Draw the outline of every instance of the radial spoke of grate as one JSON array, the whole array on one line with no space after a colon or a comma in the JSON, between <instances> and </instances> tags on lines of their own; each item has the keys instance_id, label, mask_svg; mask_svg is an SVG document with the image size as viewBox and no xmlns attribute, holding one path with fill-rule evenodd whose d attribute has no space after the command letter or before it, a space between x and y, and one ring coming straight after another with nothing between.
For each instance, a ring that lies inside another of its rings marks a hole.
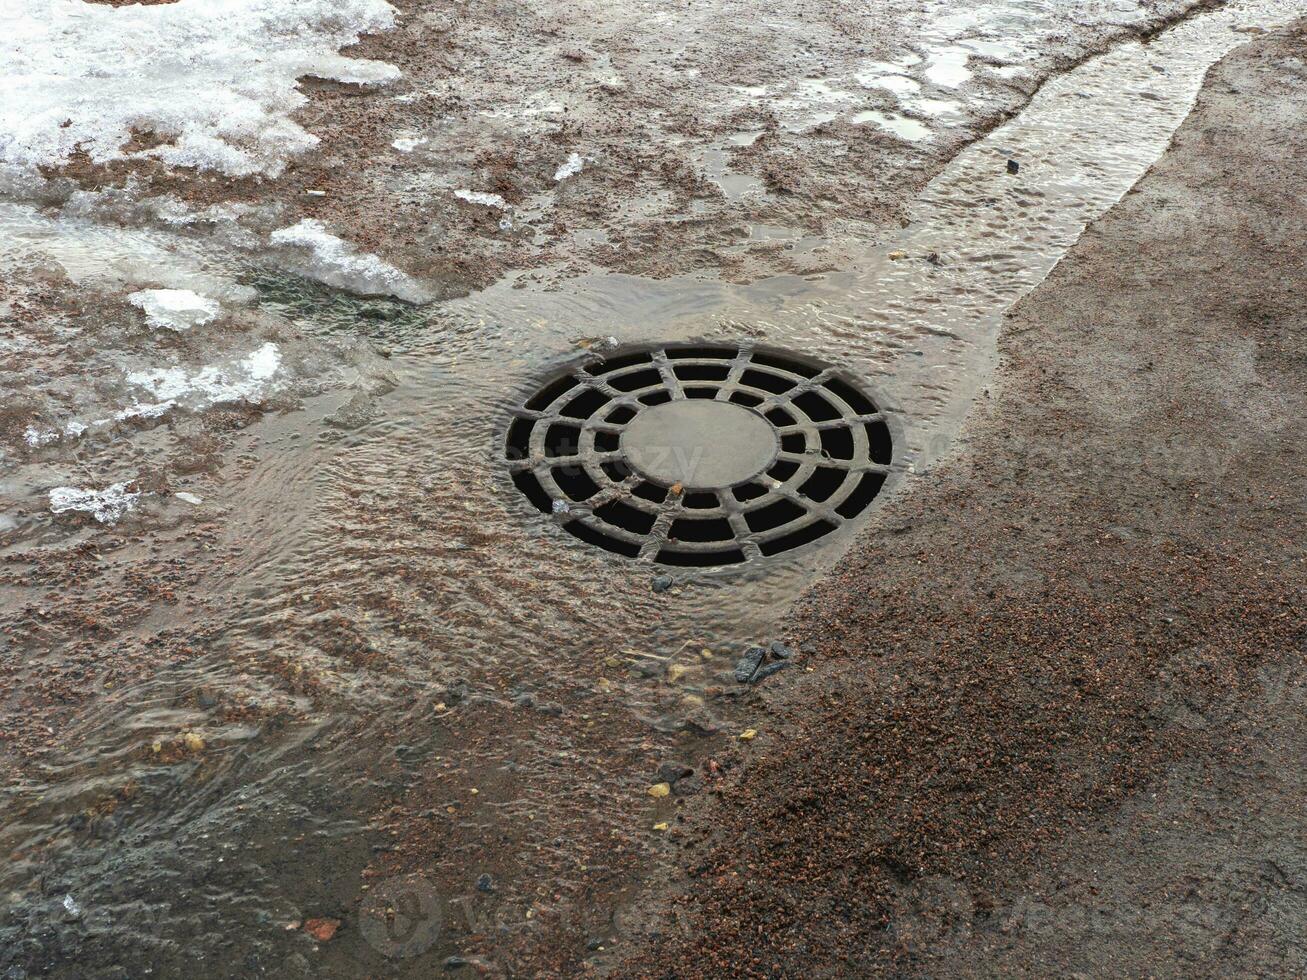
<instances>
[{"instance_id":1,"label":"radial spoke of grate","mask_svg":"<svg viewBox=\"0 0 1307 980\"><path fill-rule=\"evenodd\" d=\"M607 485L602 487L600 491L584 502L584 507L592 512L612 502L632 500L631 490L642 481L638 475L633 473L619 483L608 479Z\"/></svg>"},{"instance_id":2,"label":"radial spoke of grate","mask_svg":"<svg viewBox=\"0 0 1307 980\"><path fill-rule=\"evenodd\" d=\"M733 495L727 493L722 496L728 521L731 527L736 540L745 553L746 559L750 560L762 557L761 549L745 518L743 507L734 499Z\"/></svg>"},{"instance_id":3,"label":"radial spoke of grate","mask_svg":"<svg viewBox=\"0 0 1307 980\"><path fill-rule=\"evenodd\" d=\"M515 409L512 414L518 418L535 422L540 429L546 429L551 425L559 423L576 427L585 427L600 432L619 434L626 428L624 424L613 423L593 418L582 419L557 413L547 413L524 409ZM628 407L636 411L647 406L632 402Z\"/></svg>"},{"instance_id":4,"label":"radial spoke of grate","mask_svg":"<svg viewBox=\"0 0 1307 980\"><path fill-rule=\"evenodd\" d=\"M837 368L826 368L810 379L804 379L798 384L784 392L772 395L757 407L757 411L763 414L792 402L794 398L819 388L828 380L837 375Z\"/></svg>"},{"instance_id":5,"label":"radial spoke of grate","mask_svg":"<svg viewBox=\"0 0 1307 980\"><path fill-rule=\"evenodd\" d=\"M799 494L796 489L789 486L783 486L773 491L776 495L784 498L814 515L827 520L838 527L845 523L845 519L834 510L829 501L823 502L818 502Z\"/></svg>"},{"instance_id":6,"label":"radial spoke of grate","mask_svg":"<svg viewBox=\"0 0 1307 980\"><path fill-rule=\"evenodd\" d=\"M740 388L740 382L743 374L750 364L752 356L752 350L747 347L741 347L731 362L727 377L724 381L720 382L721 386L713 397L718 401L725 401Z\"/></svg>"},{"instance_id":7,"label":"radial spoke of grate","mask_svg":"<svg viewBox=\"0 0 1307 980\"><path fill-rule=\"evenodd\" d=\"M581 387L597 390L611 399L614 404L603 406L603 410L609 410L620 405L638 409L637 405L629 392L622 391L614 387L606 377L589 375L582 372L573 375Z\"/></svg>"},{"instance_id":8,"label":"radial spoke of grate","mask_svg":"<svg viewBox=\"0 0 1307 980\"><path fill-rule=\"evenodd\" d=\"M660 374L672 400L684 400L686 396L680 381L676 376L665 351L660 349L653 354L653 362Z\"/></svg>"},{"instance_id":9,"label":"radial spoke of grate","mask_svg":"<svg viewBox=\"0 0 1307 980\"><path fill-rule=\"evenodd\" d=\"M806 431L810 429L818 431L825 431L867 424L873 424L885 420L885 415L882 411L870 414L841 417L820 422L811 422L797 423L793 425L777 426L777 431L782 435L798 430Z\"/></svg>"},{"instance_id":10,"label":"radial spoke of grate","mask_svg":"<svg viewBox=\"0 0 1307 980\"><path fill-rule=\"evenodd\" d=\"M672 522L681 511L680 498L670 494L659 506L659 511L654 524L641 547L639 559L652 559L666 544Z\"/></svg>"},{"instance_id":11,"label":"radial spoke of grate","mask_svg":"<svg viewBox=\"0 0 1307 980\"><path fill-rule=\"evenodd\" d=\"M591 463L598 465L605 463L625 459L625 454L620 450L599 451L584 451L564 456L557 456L545 457L536 464L550 467L567 466L585 466Z\"/></svg>"}]
</instances>

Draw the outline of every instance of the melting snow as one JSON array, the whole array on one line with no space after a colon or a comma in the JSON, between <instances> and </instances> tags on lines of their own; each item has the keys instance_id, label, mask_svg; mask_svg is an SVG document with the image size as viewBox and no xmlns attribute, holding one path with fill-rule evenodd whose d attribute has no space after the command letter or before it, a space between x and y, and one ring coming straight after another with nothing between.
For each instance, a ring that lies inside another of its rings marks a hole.
<instances>
[{"instance_id":1,"label":"melting snow","mask_svg":"<svg viewBox=\"0 0 1307 980\"><path fill-rule=\"evenodd\" d=\"M195 409L218 403L258 398L267 390L269 382L280 366L280 353L276 344L268 342L232 366L207 366L195 373L190 373L179 367L132 373L127 376L128 383L146 389L157 400L153 403L138 403L114 415L115 420L156 417L163 414L179 402L186 401Z\"/></svg>"},{"instance_id":2,"label":"melting snow","mask_svg":"<svg viewBox=\"0 0 1307 980\"><path fill-rule=\"evenodd\" d=\"M30 206L0 202L0 268L20 262L52 259L60 265L71 280L79 284L116 288L124 286L161 286L178 289L188 289L226 302L247 303L256 297L254 289L240 284L220 270L217 260L167 232L109 226L76 218L48 218Z\"/></svg>"},{"instance_id":3,"label":"melting snow","mask_svg":"<svg viewBox=\"0 0 1307 980\"><path fill-rule=\"evenodd\" d=\"M508 203L501 195L489 193L460 189L453 192L455 197L470 203L499 208L508 208Z\"/></svg>"},{"instance_id":4,"label":"melting snow","mask_svg":"<svg viewBox=\"0 0 1307 980\"><path fill-rule=\"evenodd\" d=\"M371 254L359 252L354 246L327 232L322 223L314 219L303 219L296 225L274 231L270 237L274 244L289 246L307 254L295 266L297 272L327 285L365 296L390 295L405 301L417 303L428 302L433 298L427 289L406 274Z\"/></svg>"},{"instance_id":5,"label":"melting snow","mask_svg":"<svg viewBox=\"0 0 1307 980\"><path fill-rule=\"evenodd\" d=\"M79 511L89 513L100 523L113 524L135 505L140 493L127 491L127 483L116 483L102 490L94 490L69 487L57 487L49 491L50 512L57 514L69 511Z\"/></svg>"},{"instance_id":6,"label":"melting snow","mask_svg":"<svg viewBox=\"0 0 1307 980\"><path fill-rule=\"evenodd\" d=\"M221 171L230 175L281 174L289 158L314 146L319 141L290 118L307 101L296 81L307 75L355 84L387 83L399 77L399 70L387 63L344 57L336 53L364 33L385 30L394 25L394 9L384 0L180 0L176 3L115 7L73 0L4 0L0 7L0 163L31 172L38 166L61 165L80 147L95 162L150 156L174 165ZM153 132L170 142L129 153L122 149L134 130Z\"/></svg>"},{"instance_id":7,"label":"melting snow","mask_svg":"<svg viewBox=\"0 0 1307 980\"><path fill-rule=\"evenodd\" d=\"M563 164L558 167L553 177L555 182L560 182L581 172L584 166L585 160L579 153L573 152Z\"/></svg>"},{"instance_id":8,"label":"melting snow","mask_svg":"<svg viewBox=\"0 0 1307 980\"><path fill-rule=\"evenodd\" d=\"M34 427L29 427L25 430L24 437L25 444L33 448L39 448L52 443L56 441L60 438L59 433L52 431L41 431Z\"/></svg>"},{"instance_id":9,"label":"melting snow","mask_svg":"<svg viewBox=\"0 0 1307 980\"><path fill-rule=\"evenodd\" d=\"M144 311L148 323L154 326L181 332L210 322L218 317L222 309L218 302L189 290L169 289L150 289L132 293L127 298L130 303Z\"/></svg>"}]
</instances>

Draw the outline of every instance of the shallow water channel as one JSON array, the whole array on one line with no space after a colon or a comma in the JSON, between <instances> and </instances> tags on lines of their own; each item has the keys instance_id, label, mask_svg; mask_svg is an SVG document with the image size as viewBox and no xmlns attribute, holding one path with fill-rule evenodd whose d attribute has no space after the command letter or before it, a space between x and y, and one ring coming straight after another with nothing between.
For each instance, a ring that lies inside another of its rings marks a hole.
<instances>
[{"instance_id":1,"label":"shallow water channel","mask_svg":"<svg viewBox=\"0 0 1307 980\"><path fill-rule=\"evenodd\" d=\"M360 311L379 307L274 274L246 277L264 306L323 336L362 328L391 351L392 392L358 402L339 392L308 399L303 410L261 421L259 449L226 485L224 551L200 584L218 618L199 661L108 697L69 734L64 762L5 796L0 844L13 858L0 873L0 964L15 976L272 975L429 975L449 955L477 956L493 971L512 972L544 934L571 937L602 966L621 949L622 917L641 907L638 885L667 851L658 823L674 818L677 799L649 797L661 761L676 757L694 765L750 724L749 698L735 697L729 669L747 644L786 637L786 606L853 541L855 527L793 556L728 570L674 570L675 587L656 596L649 585L658 569L598 551L556 528L513 489L499 447L508 410L537 380L575 354L578 335L628 342L753 340L849 367L892 408L902 442L896 495L906 494L964 441L963 416L994 380L1002 313L1041 281L1090 222L1110 208L1165 149L1209 66L1246 37L1235 28L1273 25L1304 13L1307 5L1248 0L1185 21L1146 44L1126 43L1047 83L1019 115L958 155L912 205L910 223L842 272L741 284L589 274L550 291L515 276L466 299L360 321ZM162 760L153 743L184 728L203 734L205 752ZM314 944L300 925L315 916L344 922L331 942ZM399 930L376 925L386 903L401 905ZM884 494L865 521L894 503Z\"/></svg>"}]
</instances>

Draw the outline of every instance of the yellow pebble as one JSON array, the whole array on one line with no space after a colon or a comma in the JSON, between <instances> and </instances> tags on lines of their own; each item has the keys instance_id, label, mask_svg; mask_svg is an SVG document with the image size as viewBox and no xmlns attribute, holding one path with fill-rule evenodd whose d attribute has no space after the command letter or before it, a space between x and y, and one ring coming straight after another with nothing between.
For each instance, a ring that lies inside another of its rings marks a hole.
<instances>
[{"instance_id":1,"label":"yellow pebble","mask_svg":"<svg viewBox=\"0 0 1307 980\"><path fill-rule=\"evenodd\" d=\"M669 796L671 788L669 783L664 782L650 786L648 792L652 797L659 798Z\"/></svg>"},{"instance_id":2,"label":"yellow pebble","mask_svg":"<svg viewBox=\"0 0 1307 980\"><path fill-rule=\"evenodd\" d=\"M738 737L739 740L748 741L753 739L757 736L757 731L751 728L743 731Z\"/></svg>"},{"instance_id":3,"label":"yellow pebble","mask_svg":"<svg viewBox=\"0 0 1307 980\"><path fill-rule=\"evenodd\" d=\"M654 824L653 828L656 831L663 831L667 830L669 826L669 822L662 822Z\"/></svg>"},{"instance_id":4,"label":"yellow pebble","mask_svg":"<svg viewBox=\"0 0 1307 980\"><path fill-rule=\"evenodd\" d=\"M195 752L202 751L205 747L205 743L201 736L193 732L186 732L183 736L183 744L188 751Z\"/></svg>"}]
</instances>

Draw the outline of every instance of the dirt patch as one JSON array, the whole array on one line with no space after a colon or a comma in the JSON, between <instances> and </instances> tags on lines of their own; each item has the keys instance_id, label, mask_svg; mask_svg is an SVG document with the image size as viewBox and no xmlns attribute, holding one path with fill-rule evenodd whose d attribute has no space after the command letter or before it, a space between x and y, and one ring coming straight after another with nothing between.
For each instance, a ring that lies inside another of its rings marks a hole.
<instances>
[{"instance_id":1,"label":"dirt patch","mask_svg":"<svg viewBox=\"0 0 1307 980\"><path fill-rule=\"evenodd\" d=\"M1305 854L1293 829L1301 824L1304 699L1303 420L1303 240L1307 215L1297 204L1307 183L1302 136L1307 40L1301 27L1244 46L1217 66L1168 154L1119 206L1091 229L1041 288L1013 311L1001 344L1006 361L994 397L977 408L967 448L885 509L875 529L801 605L796 637L818 644L826 658L817 673L777 684L750 763L716 805L703 806L686 823L679 901L625 972L664 976L776 975L1043 975L1081 970L1127 975L1297 974L1302 971Z\"/></svg>"},{"instance_id":2,"label":"dirt patch","mask_svg":"<svg viewBox=\"0 0 1307 980\"><path fill-rule=\"evenodd\" d=\"M594 267L653 277L695 273L742 282L779 274L805 275L844 265L871 237L902 224L907 203L964 146L1018 110L1044 79L1127 37L1146 37L1209 3L1150 0L1127 12L1078 15L1018 8L987 11L973 37L960 19L893 4L780 5L764 21L742 0L666 11L583 4L538 10L521 4L397 3L399 25L343 52L396 64L404 74L400 84L376 89L306 78L300 82L310 101L295 119L323 142L275 179L235 179L133 161L91 166L76 160L65 172L84 188L117 187L134 178L196 206L237 202L260 206L276 225L317 218L354 243L431 282L438 297L454 296L488 284L512 270L545 268L558 281ZM976 44L965 79L957 83L912 82L923 100L904 105L876 80L893 59L904 59L903 72L920 74L932 53L961 40ZM932 129L929 140L908 140L857 119L867 109L902 114ZM755 226L828 239L815 253L751 238ZM457 200L455 190L501 195L512 213ZM1005 51L1016 38L1016 73L990 71L1007 63L986 51Z\"/></svg>"}]
</instances>

